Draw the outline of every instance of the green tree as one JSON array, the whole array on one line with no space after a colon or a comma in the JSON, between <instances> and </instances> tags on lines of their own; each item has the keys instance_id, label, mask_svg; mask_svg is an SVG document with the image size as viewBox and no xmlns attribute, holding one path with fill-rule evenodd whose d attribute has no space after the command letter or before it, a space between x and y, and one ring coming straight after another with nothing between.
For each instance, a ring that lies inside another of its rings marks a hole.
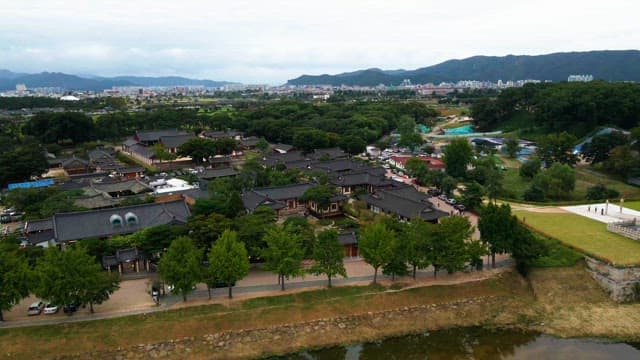
<instances>
[{"instance_id":1,"label":"green tree","mask_svg":"<svg viewBox=\"0 0 640 360\"><path fill-rule=\"evenodd\" d=\"M537 155L546 167L550 167L553 163L558 162L562 164L574 165L577 159L574 153L574 146L577 141L576 137L566 132L550 134L541 137L538 142Z\"/></svg>"},{"instance_id":2,"label":"green tree","mask_svg":"<svg viewBox=\"0 0 640 360\"><path fill-rule=\"evenodd\" d=\"M481 185L476 182L473 182L467 185L465 189L461 191L461 199L463 204L470 209L476 209L480 207L482 203L482 198L485 194L485 190Z\"/></svg>"},{"instance_id":3,"label":"green tree","mask_svg":"<svg viewBox=\"0 0 640 360\"><path fill-rule=\"evenodd\" d=\"M342 150L351 155L357 155L365 152L367 143L361 138L357 136L352 135L348 135L342 137L338 143L338 145Z\"/></svg>"},{"instance_id":4,"label":"green tree","mask_svg":"<svg viewBox=\"0 0 640 360\"><path fill-rule=\"evenodd\" d=\"M35 281L34 293L39 297L60 305L65 305L76 302L83 304L89 303L92 309L93 303L99 303L105 300L111 293L117 289L118 279L113 280L109 285L102 275L103 271L93 256L89 255L82 246L74 246L62 251L54 247L48 248L43 256L38 261L34 271ZM99 290L104 290L107 294L99 294Z\"/></svg>"},{"instance_id":5,"label":"green tree","mask_svg":"<svg viewBox=\"0 0 640 360\"><path fill-rule=\"evenodd\" d=\"M540 170L542 165L541 161L537 158L532 158L522 164L519 170L519 175L524 178L529 179L533 179Z\"/></svg>"},{"instance_id":6,"label":"green tree","mask_svg":"<svg viewBox=\"0 0 640 360\"><path fill-rule=\"evenodd\" d=\"M89 304L90 312L94 314L94 304L101 304L110 298L111 295L119 288L120 278L118 274L104 272L98 264L94 264L92 267L92 272L85 274L87 281L87 286L81 293L81 302Z\"/></svg>"},{"instance_id":7,"label":"green tree","mask_svg":"<svg viewBox=\"0 0 640 360\"><path fill-rule=\"evenodd\" d=\"M640 156L637 151L633 149L630 145L615 146L610 152L608 160L605 163L605 168L609 171L623 177L627 177L640 167ZM640 146L636 142L636 147Z\"/></svg>"},{"instance_id":8,"label":"green tree","mask_svg":"<svg viewBox=\"0 0 640 360\"><path fill-rule=\"evenodd\" d=\"M173 292L182 295L183 301L187 302L187 294L191 293L202 276L201 264L202 254L201 250L195 247L191 239L185 235L177 238L172 242L167 251L160 260L158 269L161 277L165 282L173 287Z\"/></svg>"},{"instance_id":9,"label":"green tree","mask_svg":"<svg viewBox=\"0 0 640 360\"><path fill-rule=\"evenodd\" d=\"M362 230L358 245L359 245L360 254L366 262L374 268L374 276L373 283L377 283L377 274L379 268L391 260L393 248L392 244L396 236L395 232L391 230L382 222L378 222L365 226Z\"/></svg>"},{"instance_id":10,"label":"green tree","mask_svg":"<svg viewBox=\"0 0 640 360\"><path fill-rule=\"evenodd\" d=\"M234 220L234 226L238 233L239 240L244 243L250 255L255 258L260 257L261 251L265 246L264 237L266 231L273 227L276 221L276 214L274 210L267 206L260 206L251 214L239 217Z\"/></svg>"},{"instance_id":11,"label":"green tree","mask_svg":"<svg viewBox=\"0 0 640 360\"><path fill-rule=\"evenodd\" d=\"M405 239L401 239L395 236L391 241L391 255L388 261L382 266L383 274L387 275L391 275L393 281L395 282L396 276L403 276L408 274L409 272L407 265L408 259L408 243Z\"/></svg>"},{"instance_id":12,"label":"green tree","mask_svg":"<svg viewBox=\"0 0 640 360\"><path fill-rule=\"evenodd\" d=\"M180 156L192 157L190 158L197 164L201 164L205 162L208 158L217 154L218 150L218 146L216 142L210 139L198 137L191 139L179 146L176 153Z\"/></svg>"},{"instance_id":13,"label":"green tree","mask_svg":"<svg viewBox=\"0 0 640 360\"><path fill-rule=\"evenodd\" d=\"M29 295L30 275L29 265L26 258L19 254L17 246L13 245L7 244L5 239L0 242L0 322L4 321L3 316L3 311L8 311L22 299Z\"/></svg>"},{"instance_id":14,"label":"green tree","mask_svg":"<svg viewBox=\"0 0 640 360\"><path fill-rule=\"evenodd\" d=\"M515 158L520 148L518 141L516 138L511 136L506 138L504 143L506 150L507 153L510 158Z\"/></svg>"},{"instance_id":15,"label":"green tree","mask_svg":"<svg viewBox=\"0 0 640 360\"><path fill-rule=\"evenodd\" d=\"M293 143L292 145L306 154L313 152L316 149L327 148L332 146L332 142L330 138L326 132L318 129L305 128L297 131L293 137Z\"/></svg>"},{"instance_id":16,"label":"green tree","mask_svg":"<svg viewBox=\"0 0 640 360\"><path fill-rule=\"evenodd\" d=\"M232 299L232 288L237 281L245 277L249 272L249 258L244 244L237 240L237 234L235 231L225 230L220 236L211 249L209 255L209 265L208 272L212 278L227 284L228 290L228 297Z\"/></svg>"},{"instance_id":17,"label":"green tree","mask_svg":"<svg viewBox=\"0 0 640 360\"><path fill-rule=\"evenodd\" d=\"M223 215L214 213L207 215L196 215L189 217L187 225L189 236L193 241L195 246L200 249L207 251L223 232L232 228L233 226L233 221Z\"/></svg>"},{"instance_id":18,"label":"green tree","mask_svg":"<svg viewBox=\"0 0 640 360\"><path fill-rule=\"evenodd\" d=\"M234 139L229 137L225 137L214 141L214 147L216 155L228 155L232 154L236 150L237 150L239 146L238 142Z\"/></svg>"},{"instance_id":19,"label":"green tree","mask_svg":"<svg viewBox=\"0 0 640 360\"><path fill-rule=\"evenodd\" d=\"M424 179L426 177L429 170L425 162L418 158L413 157L408 159L405 165L406 170L410 176L420 179Z\"/></svg>"},{"instance_id":20,"label":"green tree","mask_svg":"<svg viewBox=\"0 0 640 360\"><path fill-rule=\"evenodd\" d=\"M486 243L477 240L475 241L470 241L466 243L466 252L468 257L467 260L471 266L478 270L482 270L483 264L482 257L488 255L489 251Z\"/></svg>"},{"instance_id":21,"label":"green tree","mask_svg":"<svg viewBox=\"0 0 640 360\"><path fill-rule=\"evenodd\" d=\"M593 164L605 161L609 158L610 151L616 147L626 145L630 143L630 137L619 131L613 131L607 134L597 135L592 138L582 146L581 153L585 160Z\"/></svg>"},{"instance_id":22,"label":"green tree","mask_svg":"<svg viewBox=\"0 0 640 360\"><path fill-rule=\"evenodd\" d=\"M287 231L283 226L276 226L267 230L264 236L264 240L266 244L266 248L262 249L261 254L265 261L265 269L274 272L278 275L281 286L281 290L285 291L285 280L303 273L302 266L302 262L304 254L301 245L300 237Z\"/></svg>"},{"instance_id":23,"label":"green tree","mask_svg":"<svg viewBox=\"0 0 640 360\"><path fill-rule=\"evenodd\" d=\"M297 235L300 237L302 246L304 253L305 258L311 258L314 252L315 245L317 241L312 224L305 217L299 216L290 216L284 221L283 225L289 232Z\"/></svg>"},{"instance_id":24,"label":"green tree","mask_svg":"<svg viewBox=\"0 0 640 360\"><path fill-rule=\"evenodd\" d=\"M443 177L440 184L440 187L439 187L442 192L448 196L452 196L453 192L457 187L457 181L454 177L450 176L446 175L448 176Z\"/></svg>"},{"instance_id":25,"label":"green tree","mask_svg":"<svg viewBox=\"0 0 640 360\"><path fill-rule=\"evenodd\" d=\"M450 142L450 144L444 149L444 160L446 173L451 176L457 178L461 178L465 177L467 171L467 167L470 163L473 156L473 152L471 147L467 140L462 138L456 138Z\"/></svg>"},{"instance_id":26,"label":"green tree","mask_svg":"<svg viewBox=\"0 0 640 360\"><path fill-rule=\"evenodd\" d=\"M613 189L606 188L603 184L599 183L593 186L592 186L587 189L586 199L591 200L600 200L616 198L620 196L619 192Z\"/></svg>"},{"instance_id":27,"label":"green tree","mask_svg":"<svg viewBox=\"0 0 640 360\"><path fill-rule=\"evenodd\" d=\"M546 246L535 237L528 229L518 222L514 215L511 220L513 223L512 227L513 231L513 242L511 252L513 257L516 262L516 267L523 276L527 275L532 264L539 258L548 254L548 250Z\"/></svg>"},{"instance_id":28,"label":"green tree","mask_svg":"<svg viewBox=\"0 0 640 360\"><path fill-rule=\"evenodd\" d=\"M269 150L269 144L264 137L263 137L259 139L259 140L256 144L256 149L259 150L264 156Z\"/></svg>"},{"instance_id":29,"label":"green tree","mask_svg":"<svg viewBox=\"0 0 640 360\"><path fill-rule=\"evenodd\" d=\"M438 227L436 243L438 243L437 250L438 266L445 269L450 273L462 270L467 262L468 258L466 243L471 237L473 231L470 223L467 218L460 216L453 216L442 219Z\"/></svg>"},{"instance_id":30,"label":"green tree","mask_svg":"<svg viewBox=\"0 0 640 360\"><path fill-rule=\"evenodd\" d=\"M408 264L412 267L412 276L415 280L417 269L423 269L427 267L431 264L431 251L433 236L433 226L419 218L415 218L406 226L403 234L404 240L406 243L406 255Z\"/></svg>"},{"instance_id":31,"label":"green tree","mask_svg":"<svg viewBox=\"0 0 640 360\"><path fill-rule=\"evenodd\" d=\"M172 161L176 159L177 155L174 153L172 153L165 148L161 143L155 143L151 148L151 149L155 154L156 159L160 160L160 164L163 161Z\"/></svg>"},{"instance_id":32,"label":"green tree","mask_svg":"<svg viewBox=\"0 0 640 360\"><path fill-rule=\"evenodd\" d=\"M313 257L314 263L309 270L310 273L317 275L326 275L328 279L328 288L332 286L331 282L332 278L338 275L346 278L347 276L343 261L344 255L344 250L338 239L338 234L336 230L331 229L322 231L318 234L316 243L313 252Z\"/></svg>"},{"instance_id":33,"label":"green tree","mask_svg":"<svg viewBox=\"0 0 640 360\"><path fill-rule=\"evenodd\" d=\"M556 163L554 163L550 168L546 170L546 174L549 178L549 182L546 188L547 188L546 195L554 199L560 199L565 198L574 190L576 181L574 169L567 165Z\"/></svg>"},{"instance_id":34,"label":"green tree","mask_svg":"<svg viewBox=\"0 0 640 360\"><path fill-rule=\"evenodd\" d=\"M481 216L478 222L478 228L480 232L482 241L488 244L492 259L492 267L495 267L495 255L498 253L507 253L511 251L513 227L513 223L511 220L511 208L507 203L500 206L490 203L479 212Z\"/></svg>"},{"instance_id":35,"label":"green tree","mask_svg":"<svg viewBox=\"0 0 640 360\"><path fill-rule=\"evenodd\" d=\"M5 149L0 149L0 185L3 189L10 183L27 181L33 176L39 176L46 171L48 165L44 150L42 146L31 138L27 138L19 142L8 140L5 144L10 145Z\"/></svg>"}]
</instances>

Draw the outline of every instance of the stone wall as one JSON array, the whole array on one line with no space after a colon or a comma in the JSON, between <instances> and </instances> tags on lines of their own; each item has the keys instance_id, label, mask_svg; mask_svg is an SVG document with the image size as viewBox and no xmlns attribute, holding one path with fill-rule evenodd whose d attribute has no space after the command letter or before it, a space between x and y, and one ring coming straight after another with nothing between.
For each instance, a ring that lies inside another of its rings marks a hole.
<instances>
[{"instance_id":1,"label":"stone wall","mask_svg":"<svg viewBox=\"0 0 640 360\"><path fill-rule=\"evenodd\" d=\"M636 220L614 223L609 223L607 226L607 230L632 239L636 240L640 240L640 231L636 226Z\"/></svg>"},{"instance_id":2,"label":"stone wall","mask_svg":"<svg viewBox=\"0 0 640 360\"><path fill-rule=\"evenodd\" d=\"M635 284L640 283L640 267L628 267L618 268L595 259L589 257L585 257L589 273L610 295L614 301L621 302L634 300L635 294L633 289Z\"/></svg>"},{"instance_id":3,"label":"stone wall","mask_svg":"<svg viewBox=\"0 0 640 360\"><path fill-rule=\"evenodd\" d=\"M56 359L114 359L118 360L172 358L182 359L201 358L222 359L254 357L280 351L284 348L286 352L297 351L296 340L307 337L319 339L317 346L325 346L336 345L342 342L371 340L370 335L374 338L400 334L384 332L393 323L405 324L403 334L419 331L423 328L439 328L443 325L437 314L448 318L451 326L472 326L479 325L478 320L469 314L483 314L490 319L497 315L490 310L505 302L503 298L492 296L483 296L470 299L458 300L445 303L415 306L334 318L320 319L308 322L285 324L264 328L222 332L176 339L156 343L142 344L128 348L118 348L111 351L107 351L61 356ZM249 356L238 354L237 349L250 346L256 352ZM368 336L354 336L354 332L361 331L364 327Z\"/></svg>"}]
</instances>

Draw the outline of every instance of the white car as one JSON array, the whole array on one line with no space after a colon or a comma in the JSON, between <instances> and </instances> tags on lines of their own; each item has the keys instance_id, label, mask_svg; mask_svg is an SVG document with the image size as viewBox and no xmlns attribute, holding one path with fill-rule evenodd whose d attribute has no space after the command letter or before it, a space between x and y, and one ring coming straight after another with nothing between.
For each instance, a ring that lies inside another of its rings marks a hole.
<instances>
[{"instance_id":1,"label":"white car","mask_svg":"<svg viewBox=\"0 0 640 360\"><path fill-rule=\"evenodd\" d=\"M44 308L44 314L54 314L58 312L59 311L59 307L58 306L51 303L47 303L47 304Z\"/></svg>"},{"instance_id":2,"label":"white car","mask_svg":"<svg viewBox=\"0 0 640 360\"><path fill-rule=\"evenodd\" d=\"M31 304L28 309L28 315L30 316L39 315L41 312L44 305L45 304L41 301L39 301Z\"/></svg>"}]
</instances>

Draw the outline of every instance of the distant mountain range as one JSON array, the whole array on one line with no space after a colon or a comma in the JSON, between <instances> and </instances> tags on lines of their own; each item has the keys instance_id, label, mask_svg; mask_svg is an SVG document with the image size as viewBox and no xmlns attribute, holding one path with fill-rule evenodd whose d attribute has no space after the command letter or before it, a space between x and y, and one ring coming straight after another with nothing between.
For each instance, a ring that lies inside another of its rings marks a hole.
<instances>
[{"instance_id":1,"label":"distant mountain range","mask_svg":"<svg viewBox=\"0 0 640 360\"><path fill-rule=\"evenodd\" d=\"M99 91L112 88L114 86L142 86L146 87L159 86L195 86L218 87L233 83L233 82L192 79L172 76L166 77L151 77L129 76L107 77L83 76L73 75L61 73L54 73L46 72L35 74L14 73L8 70L0 69L0 91L15 89L16 84L25 84L27 88L46 87L59 87L70 90L86 90Z\"/></svg>"},{"instance_id":2,"label":"distant mountain range","mask_svg":"<svg viewBox=\"0 0 640 360\"><path fill-rule=\"evenodd\" d=\"M520 56L510 55L501 57L491 56L476 56L460 60L449 60L439 64L413 70L383 70L375 68L333 75L304 75L288 81L288 85L354 85L359 86L398 85L407 78L414 84L453 82L464 80L473 80L486 81L530 79L560 81L566 81L568 76L574 74L591 74L596 79L612 81L640 81L640 50L600 51L557 53L533 56Z\"/></svg>"}]
</instances>

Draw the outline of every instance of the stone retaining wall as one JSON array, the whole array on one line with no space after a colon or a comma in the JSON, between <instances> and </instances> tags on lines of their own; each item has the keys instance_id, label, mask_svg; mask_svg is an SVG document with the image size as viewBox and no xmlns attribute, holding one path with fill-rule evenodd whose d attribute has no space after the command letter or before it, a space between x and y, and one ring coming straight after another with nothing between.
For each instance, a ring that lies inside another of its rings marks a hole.
<instances>
[{"instance_id":1,"label":"stone retaining wall","mask_svg":"<svg viewBox=\"0 0 640 360\"><path fill-rule=\"evenodd\" d=\"M609 223L607 226L607 230L632 239L636 240L640 240L640 230L636 227L636 223L635 219L632 221L627 221L616 223Z\"/></svg>"},{"instance_id":2,"label":"stone retaining wall","mask_svg":"<svg viewBox=\"0 0 640 360\"><path fill-rule=\"evenodd\" d=\"M585 257L589 273L610 295L612 299L618 302L633 301L636 295L634 292L634 286L640 283L640 267L630 267L618 268L595 259L589 257Z\"/></svg>"},{"instance_id":3,"label":"stone retaining wall","mask_svg":"<svg viewBox=\"0 0 640 360\"><path fill-rule=\"evenodd\" d=\"M470 318L466 315L472 310L476 312L496 306L502 301L500 297L486 296L443 303L400 308L378 312L370 312L356 315L311 321L302 323L286 324L265 328L223 332L198 336L181 338L157 343L143 344L129 348L120 348L106 352L97 352L58 357L58 359L114 359L118 360L170 358L201 358L202 354L206 354L206 358L237 358L235 351L238 347L249 346L255 349L270 349L269 343L283 343L293 344L297 338L306 337L341 339L337 341L319 341L321 346L337 345L342 341L354 341L352 334L357 330L364 328L381 330L381 334L386 336L384 330L390 322L412 323L411 319L423 319L426 323L433 314L447 312L452 313L466 325L463 320ZM420 328L406 328L406 333L420 331ZM285 351L295 351L294 347ZM368 340L364 338L357 341Z\"/></svg>"}]
</instances>

